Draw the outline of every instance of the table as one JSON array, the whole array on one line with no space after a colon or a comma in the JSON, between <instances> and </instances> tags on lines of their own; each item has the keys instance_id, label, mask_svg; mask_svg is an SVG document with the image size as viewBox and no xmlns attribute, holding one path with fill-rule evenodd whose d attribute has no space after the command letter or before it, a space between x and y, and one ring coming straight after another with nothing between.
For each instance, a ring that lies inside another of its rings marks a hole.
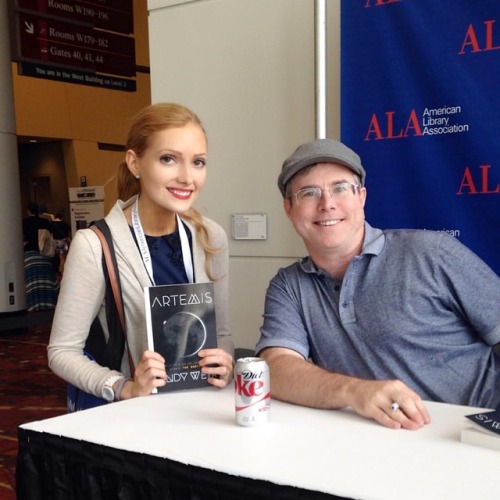
<instances>
[{"instance_id":1,"label":"table","mask_svg":"<svg viewBox=\"0 0 500 500\"><path fill-rule=\"evenodd\" d=\"M172 492L186 482L198 490L196 494L173 493L162 498L232 499L283 498L347 498L393 500L413 500L489 498L500 489L500 452L460 443L460 431L468 425L464 416L482 409L428 402L432 423L417 431L391 430L357 415L348 409L338 411L318 410L272 401L270 423L254 427L241 427L234 422L234 392L230 386L223 390L211 388L160 394L111 404L85 411L22 425L19 430L18 483L18 498L49 498L31 491L48 491L57 482L76 489L94 487L94 494L80 498L118 498L109 491L102 493L114 479L121 484L137 482L137 498L157 498L147 488ZM179 479L175 485L164 485L177 474ZM226 495L215 495L214 485L218 485ZM79 498L74 493L63 498Z\"/></svg>"}]
</instances>

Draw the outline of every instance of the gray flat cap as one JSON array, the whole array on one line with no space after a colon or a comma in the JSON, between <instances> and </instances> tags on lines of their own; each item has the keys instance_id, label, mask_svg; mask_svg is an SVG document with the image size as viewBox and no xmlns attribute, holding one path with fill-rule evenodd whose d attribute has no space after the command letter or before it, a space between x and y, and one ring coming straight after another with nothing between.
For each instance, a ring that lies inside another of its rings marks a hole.
<instances>
[{"instance_id":1,"label":"gray flat cap","mask_svg":"<svg viewBox=\"0 0 500 500\"><path fill-rule=\"evenodd\" d=\"M319 163L335 163L340 164L350 169L360 177L362 187L365 183L366 173L361 163L360 157L352 150L336 139L318 139L314 141L303 144L296 149L293 154L284 161L281 172L278 178L278 186L284 198L285 196L287 183L295 174L304 168Z\"/></svg>"}]
</instances>

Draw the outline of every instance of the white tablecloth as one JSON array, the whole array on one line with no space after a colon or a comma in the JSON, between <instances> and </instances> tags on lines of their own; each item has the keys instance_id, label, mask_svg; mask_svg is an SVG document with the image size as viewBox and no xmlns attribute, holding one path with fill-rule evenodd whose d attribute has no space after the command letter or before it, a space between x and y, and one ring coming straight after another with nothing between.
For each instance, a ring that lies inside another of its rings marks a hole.
<instances>
[{"instance_id":1,"label":"white tablecloth","mask_svg":"<svg viewBox=\"0 0 500 500\"><path fill-rule=\"evenodd\" d=\"M270 423L254 427L240 427L234 421L234 398L232 387L221 390L211 388L162 394L112 404L78 413L26 424L22 428L86 441L119 449L147 454L230 474L358 499L411 500L493 498L500 493L500 452L460 443L460 431L468 425L464 416L480 409L434 403L427 403L433 422L419 431L389 430L348 410L336 411L318 410L272 401Z\"/></svg>"}]
</instances>

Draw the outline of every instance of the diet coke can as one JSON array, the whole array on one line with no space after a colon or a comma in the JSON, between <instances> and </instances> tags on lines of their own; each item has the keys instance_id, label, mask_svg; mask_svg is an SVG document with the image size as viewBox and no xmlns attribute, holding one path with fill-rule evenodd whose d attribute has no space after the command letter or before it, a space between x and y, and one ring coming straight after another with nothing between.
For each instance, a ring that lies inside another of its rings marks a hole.
<instances>
[{"instance_id":1,"label":"diet coke can","mask_svg":"<svg viewBox=\"0 0 500 500\"><path fill-rule=\"evenodd\" d=\"M270 380L269 367L267 363L264 359L256 357L245 357L237 360L235 368L235 407L236 421L239 425L246 426L252 426L268 422L270 410Z\"/></svg>"}]
</instances>

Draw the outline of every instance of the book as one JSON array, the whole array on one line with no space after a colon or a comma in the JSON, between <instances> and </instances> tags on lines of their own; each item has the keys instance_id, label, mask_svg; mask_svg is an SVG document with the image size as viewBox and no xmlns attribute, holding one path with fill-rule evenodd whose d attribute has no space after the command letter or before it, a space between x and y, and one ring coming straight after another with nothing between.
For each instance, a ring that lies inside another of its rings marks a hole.
<instances>
[{"instance_id":1,"label":"book","mask_svg":"<svg viewBox=\"0 0 500 500\"><path fill-rule=\"evenodd\" d=\"M495 410L488 411L469 415L465 415L467 419L475 425L463 429L461 433L461 442L493 449L500 451L500 407Z\"/></svg>"},{"instance_id":2,"label":"book","mask_svg":"<svg viewBox=\"0 0 500 500\"><path fill-rule=\"evenodd\" d=\"M187 284L165 285L145 287L145 295L146 317L148 344L149 349L160 353L165 359L167 382L165 386L158 388L158 392L164 392L208 386L208 375L201 373L198 352L204 348L217 348L217 339L213 283L191 283Z\"/></svg>"}]
</instances>

